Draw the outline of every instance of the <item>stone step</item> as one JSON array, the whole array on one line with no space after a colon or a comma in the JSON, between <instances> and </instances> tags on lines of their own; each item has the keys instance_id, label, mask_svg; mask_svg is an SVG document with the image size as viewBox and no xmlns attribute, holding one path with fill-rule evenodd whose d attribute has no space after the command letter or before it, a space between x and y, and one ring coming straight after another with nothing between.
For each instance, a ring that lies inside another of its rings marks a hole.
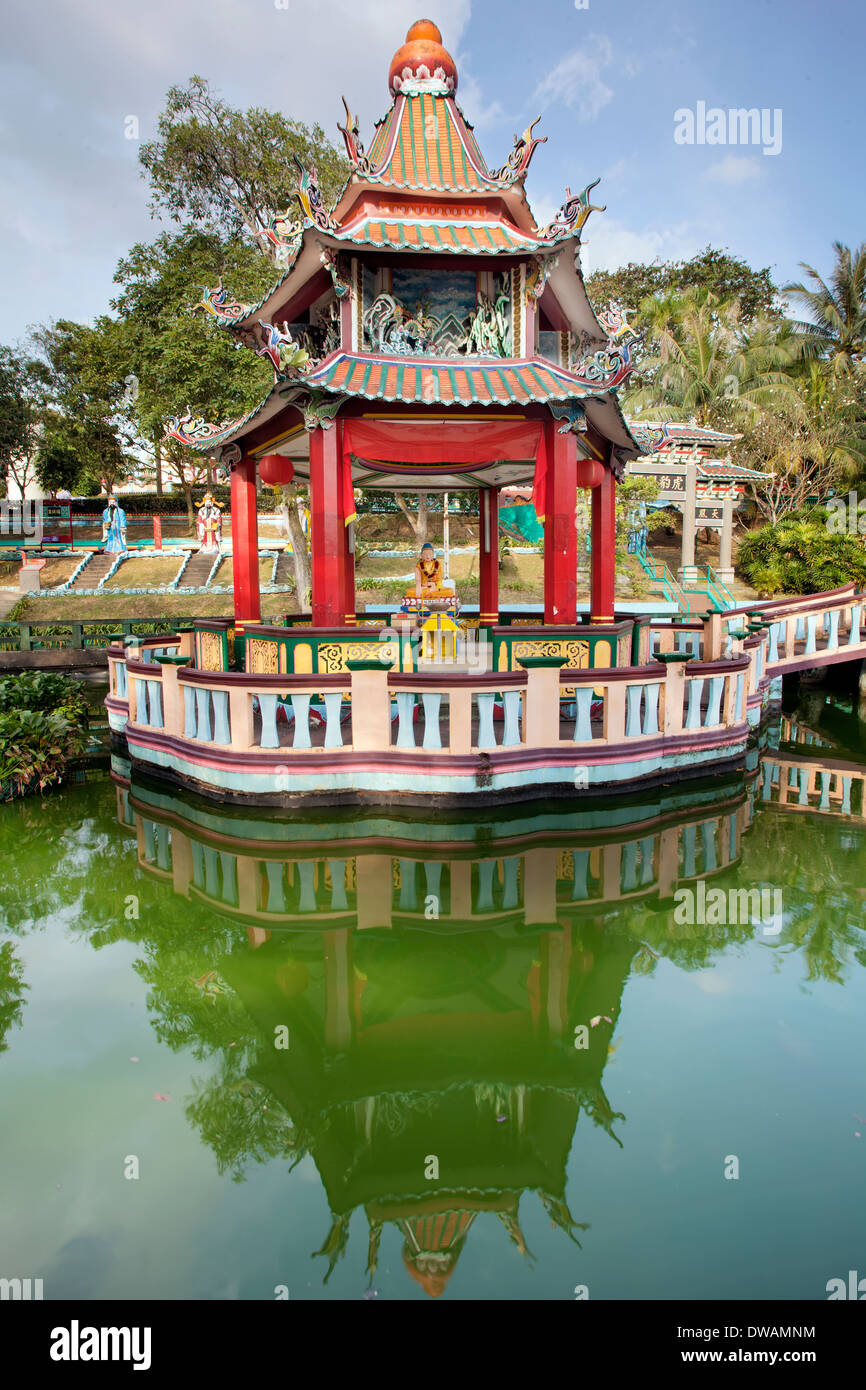
<instances>
[{"instance_id":1,"label":"stone step","mask_svg":"<svg viewBox=\"0 0 866 1390\"><path fill-rule=\"evenodd\" d=\"M78 576L71 587L71 592L96 588L100 582L109 572L117 558L116 553L99 552L94 555Z\"/></svg>"},{"instance_id":2,"label":"stone step","mask_svg":"<svg viewBox=\"0 0 866 1390\"><path fill-rule=\"evenodd\" d=\"M280 554L278 558L275 578L275 582L279 585L292 583L294 578L294 571L292 557L289 553L284 551Z\"/></svg>"},{"instance_id":3,"label":"stone step","mask_svg":"<svg viewBox=\"0 0 866 1390\"><path fill-rule=\"evenodd\" d=\"M197 551L191 558L181 578L180 587L190 587L199 588L205 585L217 558L216 552L210 551Z\"/></svg>"}]
</instances>

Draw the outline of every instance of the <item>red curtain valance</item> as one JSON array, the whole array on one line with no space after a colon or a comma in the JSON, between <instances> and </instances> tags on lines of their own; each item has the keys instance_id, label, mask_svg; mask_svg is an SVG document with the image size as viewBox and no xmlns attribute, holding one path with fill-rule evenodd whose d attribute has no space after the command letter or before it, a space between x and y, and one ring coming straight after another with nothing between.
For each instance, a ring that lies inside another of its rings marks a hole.
<instances>
[{"instance_id":1,"label":"red curtain valance","mask_svg":"<svg viewBox=\"0 0 866 1390\"><path fill-rule=\"evenodd\" d=\"M343 456L347 473L351 455L373 462L436 464L464 464L487 465L504 460L536 459L533 499L539 519L544 520L547 462L543 422L470 422L453 424L438 422L412 424L393 421L375 421L351 419L343 423Z\"/></svg>"},{"instance_id":2,"label":"red curtain valance","mask_svg":"<svg viewBox=\"0 0 866 1390\"><path fill-rule=\"evenodd\" d=\"M543 435L543 424L539 422L469 422L457 424L437 422L418 424L350 419L343 422L343 453L378 462L433 464L440 463L490 464L502 460L536 458Z\"/></svg>"}]
</instances>

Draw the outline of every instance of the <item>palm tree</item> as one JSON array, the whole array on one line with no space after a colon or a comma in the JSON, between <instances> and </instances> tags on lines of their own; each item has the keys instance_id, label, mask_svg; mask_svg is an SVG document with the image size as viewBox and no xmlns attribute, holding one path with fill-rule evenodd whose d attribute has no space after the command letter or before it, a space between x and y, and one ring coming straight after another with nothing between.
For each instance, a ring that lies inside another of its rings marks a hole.
<instances>
[{"instance_id":1,"label":"palm tree","mask_svg":"<svg viewBox=\"0 0 866 1390\"><path fill-rule=\"evenodd\" d=\"M637 415L647 406L657 418L689 420L701 426L722 426L755 416L761 409L772 406L777 398L793 389L791 372L804 352L798 335L786 321L742 322L738 300L719 300L711 291L690 289L647 298L641 305L636 325L647 330L649 352L642 365L643 384L628 395L624 407Z\"/></svg>"},{"instance_id":2,"label":"palm tree","mask_svg":"<svg viewBox=\"0 0 866 1390\"><path fill-rule=\"evenodd\" d=\"M785 285L784 292L791 295L808 314L809 321L798 325L814 353L828 358L834 374L849 372L861 361L866 350L866 241L854 251L837 240L834 244L836 260L828 285L812 266L801 264L813 286L798 282Z\"/></svg>"}]
</instances>

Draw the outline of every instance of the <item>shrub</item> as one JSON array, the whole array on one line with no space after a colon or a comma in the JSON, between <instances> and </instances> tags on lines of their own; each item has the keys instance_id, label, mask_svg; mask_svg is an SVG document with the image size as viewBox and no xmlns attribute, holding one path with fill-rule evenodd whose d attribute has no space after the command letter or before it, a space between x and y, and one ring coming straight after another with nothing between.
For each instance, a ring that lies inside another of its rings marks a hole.
<instances>
[{"instance_id":1,"label":"shrub","mask_svg":"<svg viewBox=\"0 0 866 1390\"><path fill-rule=\"evenodd\" d=\"M5 797L42 789L62 778L68 761L81 756L86 748L89 713L81 684L56 673L28 672L0 680L0 787Z\"/></svg>"},{"instance_id":2,"label":"shrub","mask_svg":"<svg viewBox=\"0 0 866 1390\"><path fill-rule=\"evenodd\" d=\"M0 679L0 714L15 711L50 712L63 711L72 723L86 730L88 726L89 710L82 683L71 679L62 674L39 671L31 671Z\"/></svg>"},{"instance_id":3,"label":"shrub","mask_svg":"<svg viewBox=\"0 0 866 1390\"><path fill-rule=\"evenodd\" d=\"M817 506L797 513L789 513L773 526L766 526L748 535L740 544L737 560L738 566L755 588L764 595L813 593L834 589L852 581L866 587L866 551L859 536L828 530L826 509Z\"/></svg>"}]
</instances>

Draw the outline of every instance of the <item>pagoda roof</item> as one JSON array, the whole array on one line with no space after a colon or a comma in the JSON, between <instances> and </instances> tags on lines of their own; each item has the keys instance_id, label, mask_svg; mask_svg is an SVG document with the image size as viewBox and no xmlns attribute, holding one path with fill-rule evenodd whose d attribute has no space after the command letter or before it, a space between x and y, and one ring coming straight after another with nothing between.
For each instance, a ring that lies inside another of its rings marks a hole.
<instances>
[{"instance_id":1,"label":"pagoda roof","mask_svg":"<svg viewBox=\"0 0 866 1390\"><path fill-rule=\"evenodd\" d=\"M646 421L633 419L629 423L632 434L646 453L655 453L667 449L676 449L686 446L711 447L730 444L743 436L697 426L691 422Z\"/></svg>"},{"instance_id":2,"label":"pagoda roof","mask_svg":"<svg viewBox=\"0 0 866 1390\"><path fill-rule=\"evenodd\" d=\"M372 182L391 187L454 192L483 192L510 186L515 181L511 171L492 173L488 168L471 126L453 96L427 91L409 95L399 94L388 112L378 121L362 177Z\"/></svg>"},{"instance_id":3,"label":"pagoda roof","mask_svg":"<svg viewBox=\"0 0 866 1390\"><path fill-rule=\"evenodd\" d=\"M411 404L478 405L521 405L597 397L602 393L572 372L542 359L462 358L433 359L426 356L384 355L337 350L304 377L305 384L315 389L368 399Z\"/></svg>"},{"instance_id":4,"label":"pagoda roof","mask_svg":"<svg viewBox=\"0 0 866 1390\"><path fill-rule=\"evenodd\" d=\"M488 208L463 205L447 214L437 207L363 208L330 236L336 241L392 250L425 251L479 255L502 254L538 254L556 244L555 239L542 242L536 235L521 230Z\"/></svg>"}]
</instances>

